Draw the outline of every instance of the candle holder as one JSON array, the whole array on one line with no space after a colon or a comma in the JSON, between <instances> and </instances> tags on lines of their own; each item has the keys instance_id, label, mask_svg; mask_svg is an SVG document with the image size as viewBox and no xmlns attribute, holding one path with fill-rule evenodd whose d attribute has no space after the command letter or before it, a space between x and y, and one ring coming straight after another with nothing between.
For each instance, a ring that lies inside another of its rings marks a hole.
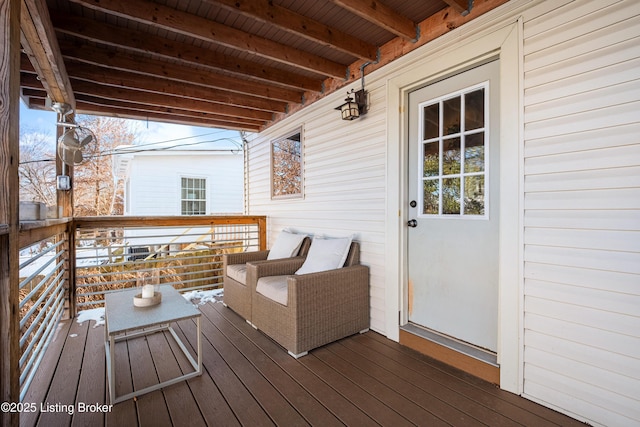
<instances>
[{"instance_id":1,"label":"candle holder","mask_svg":"<svg viewBox=\"0 0 640 427\"><path fill-rule=\"evenodd\" d=\"M138 307L147 307L156 305L160 303L162 299L162 294L159 290L159 272L155 270L151 272L139 273L138 274L136 282L137 292L134 296L133 301L134 305Z\"/></svg>"}]
</instances>

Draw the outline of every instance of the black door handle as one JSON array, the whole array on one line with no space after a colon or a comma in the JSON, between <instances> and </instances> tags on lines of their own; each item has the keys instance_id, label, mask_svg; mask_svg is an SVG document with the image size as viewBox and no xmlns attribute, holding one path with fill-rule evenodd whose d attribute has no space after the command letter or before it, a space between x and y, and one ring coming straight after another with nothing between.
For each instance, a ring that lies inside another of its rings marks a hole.
<instances>
[{"instance_id":1,"label":"black door handle","mask_svg":"<svg viewBox=\"0 0 640 427\"><path fill-rule=\"evenodd\" d=\"M407 222L407 226L414 228L417 227L417 220L413 219L412 219Z\"/></svg>"}]
</instances>

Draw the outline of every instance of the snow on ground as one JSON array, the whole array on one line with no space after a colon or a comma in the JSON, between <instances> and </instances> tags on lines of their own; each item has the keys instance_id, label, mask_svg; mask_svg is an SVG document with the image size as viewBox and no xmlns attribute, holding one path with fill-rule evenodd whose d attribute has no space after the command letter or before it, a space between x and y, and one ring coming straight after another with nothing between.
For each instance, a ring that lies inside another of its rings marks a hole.
<instances>
[{"instance_id":1,"label":"snow on ground","mask_svg":"<svg viewBox=\"0 0 640 427\"><path fill-rule=\"evenodd\" d=\"M89 267L101 265L107 257L108 253L108 249L92 248L78 248L76 251L76 264L77 268ZM55 267L57 263L55 252L41 255L27 266L20 268L20 277L28 277L35 273L44 266L47 266L38 274L45 275L50 273ZM19 262L21 266L38 254L31 253L25 250L20 254Z\"/></svg>"},{"instance_id":2,"label":"snow on ground","mask_svg":"<svg viewBox=\"0 0 640 427\"><path fill-rule=\"evenodd\" d=\"M104 325L105 321L104 319L105 313L104 307L99 308L78 311L77 322L81 324L88 320L95 320L94 328L100 325Z\"/></svg>"},{"instance_id":3,"label":"snow on ground","mask_svg":"<svg viewBox=\"0 0 640 427\"><path fill-rule=\"evenodd\" d=\"M198 290L189 292L183 294L183 296L186 300L191 302L196 305L201 305L210 302L217 302L221 301L223 294L223 289L213 289L215 290L203 291Z\"/></svg>"}]
</instances>

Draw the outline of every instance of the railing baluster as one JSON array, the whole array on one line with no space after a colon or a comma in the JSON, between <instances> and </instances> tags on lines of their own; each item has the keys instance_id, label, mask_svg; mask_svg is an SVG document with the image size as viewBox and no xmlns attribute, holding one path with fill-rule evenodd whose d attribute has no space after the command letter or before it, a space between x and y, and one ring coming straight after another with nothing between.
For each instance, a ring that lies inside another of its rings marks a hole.
<instances>
[{"instance_id":1,"label":"railing baluster","mask_svg":"<svg viewBox=\"0 0 640 427\"><path fill-rule=\"evenodd\" d=\"M160 270L160 282L170 284L181 291L202 290L223 287L222 257L224 253L260 250L266 248L266 216L196 216L190 217L107 217L75 218L39 228L31 227L20 234L22 250L20 269L20 309L21 347L20 370L21 400L25 395L58 325L64 314L66 302L72 318L77 309L92 308L103 305L105 293L135 286L138 273Z\"/></svg>"}]
</instances>

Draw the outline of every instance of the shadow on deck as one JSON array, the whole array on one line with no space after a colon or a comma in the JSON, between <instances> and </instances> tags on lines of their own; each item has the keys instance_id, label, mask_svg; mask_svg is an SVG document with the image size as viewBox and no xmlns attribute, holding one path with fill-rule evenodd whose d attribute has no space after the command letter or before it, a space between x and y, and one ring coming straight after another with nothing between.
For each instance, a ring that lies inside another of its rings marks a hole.
<instances>
[{"instance_id":1,"label":"shadow on deck","mask_svg":"<svg viewBox=\"0 0 640 427\"><path fill-rule=\"evenodd\" d=\"M37 411L21 414L21 426L63 426L131 426L142 425L165 426L278 425L285 426L318 425L324 426L413 425L490 425L567 426L584 424L414 352L374 332L353 336L310 352L308 356L295 360L273 341L254 329L232 311L217 303L201 305L202 317L204 375L113 406L103 406L107 401L103 326L94 327L94 322L63 322L24 401ZM190 365L172 340L162 333L118 343L116 350L118 393L130 391L133 383L138 389L190 370ZM195 347L196 326L193 320L178 322L175 328L185 343ZM97 409L109 409L105 414Z\"/></svg>"}]
</instances>

